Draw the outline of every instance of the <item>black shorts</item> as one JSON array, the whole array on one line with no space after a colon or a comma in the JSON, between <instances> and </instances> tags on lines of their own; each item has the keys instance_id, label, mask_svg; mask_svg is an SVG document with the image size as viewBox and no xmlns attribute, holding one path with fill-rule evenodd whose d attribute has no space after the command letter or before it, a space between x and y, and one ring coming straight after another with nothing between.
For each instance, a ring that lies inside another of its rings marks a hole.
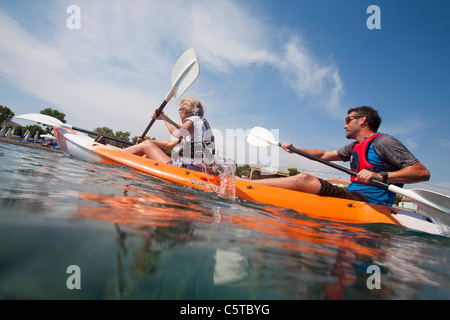
<instances>
[{"instance_id":1,"label":"black shorts","mask_svg":"<svg viewBox=\"0 0 450 320\"><path fill-rule=\"evenodd\" d=\"M321 182L321 187L319 192L318 195L321 196L326 196L351 200L366 202L370 202L368 198L362 194L358 192L354 191L349 191L341 187L334 185L327 181L323 180L319 178L320 184Z\"/></svg>"}]
</instances>

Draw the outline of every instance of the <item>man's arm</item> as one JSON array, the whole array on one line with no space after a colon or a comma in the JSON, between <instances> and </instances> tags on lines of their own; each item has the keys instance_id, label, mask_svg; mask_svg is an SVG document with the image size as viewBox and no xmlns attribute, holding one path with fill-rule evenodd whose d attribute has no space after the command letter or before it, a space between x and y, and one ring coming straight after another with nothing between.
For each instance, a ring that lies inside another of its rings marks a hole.
<instances>
[{"instance_id":1,"label":"man's arm","mask_svg":"<svg viewBox=\"0 0 450 320\"><path fill-rule=\"evenodd\" d=\"M430 180L430 173L426 167L422 164L419 161L409 166L403 168L397 171L392 171L387 173L388 175L387 183L391 184L394 183L405 184L416 183ZM358 173L356 182L369 183L373 179L383 181L383 177L378 173L372 172L368 170L363 170Z\"/></svg>"},{"instance_id":2,"label":"man's arm","mask_svg":"<svg viewBox=\"0 0 450 320\"><path fill-rule=\"evenodd\" d=\"M430 173L426 167L408 150L406 146L397 139L391 136L384 134L375 139L374 144L375 150L386 163L386 165L388 176L387 182L390 183L407 184L428 181L430 178ZM382 180L381 175L377 174L374 178L378 180Z\"/></svg>"},{"instance_id":3,"label":"man's arm","mask_svg":"<svg viewBox=\"0 0 450 320\"><path fill-rule=\"evenodd\" d=\"M307 149L295 148L298 150L302 152L307 153L318 158L320 158L327 161L341 161L341 159L339 155L338 154L337 150L330 151L326 151L317 149ZM292 153L289 149L290 146L294 146L290 143L284 143L281 145L284 150L290 153Z\"/></svg>"}]
</instances>

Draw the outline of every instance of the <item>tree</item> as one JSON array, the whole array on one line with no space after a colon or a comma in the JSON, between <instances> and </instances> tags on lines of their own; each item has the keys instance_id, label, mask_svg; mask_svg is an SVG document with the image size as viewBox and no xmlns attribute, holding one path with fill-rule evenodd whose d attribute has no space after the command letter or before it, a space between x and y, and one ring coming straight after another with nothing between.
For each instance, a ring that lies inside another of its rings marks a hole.
<instances>
[{"instance_id":1,"label":"tree","mask_svg":"<svg viewBox=\"0 0 450 320\"><path fill-rule=\"evenodd\" d=\"M15 115L8 107L0 105L0 125L2 126L11 120L14 116Z\"/></svg>"},{"instance_id":2,"label":"tree","mask_svg":"<svg viewBox=\"0 0 450 320\"><path fill-rule=\"evenodd\" d=\"M301 173L298 169L294 168L288 168L289 174L289 176L293 176L298 174Z\"/></svg>"},{"instance_id":3,"label":"tree","mask_svg":"<svg viewBox=\"0 0 450 320\"><path fill-rule=\"evenodd\" d=\"M65 116L67 116L63 113L57 110L55 110L51 108L47 108L40 111L41 114L46 115L59 119L61 122L66 123Z\"/></svg>"},{"instance_id":4,"label":"tree","mask_svg":"<svg viewBox=\"0 0 450 320\"><path fill-rule=\"evenodd\" d=\"M26 130L29 130L30 132L30 137L33 138L35 136L36 132L39 132L40 135L46 132L44 131L46 130L42 129L39 125L28 125L27 127L26 125Z\"/></svg>"},{"instance_id":5,"label":"tree","mask_svg":"<svg viewBox=\"0 0 450 320\"><path fill-rule=\"evenodd\" d=\"M38 131L40 135L41 134L46 133L46 132L43 128L38 125L30 125L26 126L18 126L14 128L13 134L21 136L25 134L26 130L30 132L30 138L33 138Z\"/></svg>"},{"instance_id":6,"label":"tree","mask_svg":"<svg viewBox=\"0 0 450 320\"><path fill-rule=\"evenodd\" d=\"M113 129L106 127L99 127L92 130L95 132L99 134L100 135L112 137L122 140L127 141L129 141L130 133L131 132L126 132L118 131L115 133ZM128 145L120 142L114 141L110 140L112 141L107 141L107 143L120 148L128 147Z\"/></svg>"},{"instance_id":7,"label":"tree","mask_svg":"<svg viewBox=\"0 0 450 320\"><path fill-rule=\"evenodd\" d=\"M115 133L115 138L117 138L125 141L129 141L130 136L130 132L126 132L118 131Z\"/></svg>"},{"instance_id":8,"label":"tree","mask_svg":"<svg viewBox=\"0 0 450 320\"><path fill-rule=\"evenodd\" d=\"M98 127L93 130L93 131L99 134L104 136L108 136L115 137L115 135L113 129L106 127Z\"/></svg>"},{"instance_id":9,"label":"tree","mask_svg":"<svg viewBox=\"0 0 450 320\"><path fill-rule=\"evenodd\" d=\"M403 197L397 194L396 197L395 201L394 202L395 205L398 205L400 201L401 202L403 199Z\"/></svg>"},{"instance_id":10,"label":"tree","mask_svg":"<svg viewBox=\"0 0 450 320\"><path fill-rule=\"evenodd\" d=\"M136 136L132 138L131 141L132 143L136 144L138 139L138 136Z\"/></svg>"},{"instance_id":11,"label":"tree","mask_svg":"<svg viewBox=\"0 0 450 320\"><path fill-rule=\"evenodd\" d=\"M236 166L236 168L235 175L239 177L246 176L251 172L251 168L249 164L245 164L241 166Z\"/></svg>"}]
</instances>

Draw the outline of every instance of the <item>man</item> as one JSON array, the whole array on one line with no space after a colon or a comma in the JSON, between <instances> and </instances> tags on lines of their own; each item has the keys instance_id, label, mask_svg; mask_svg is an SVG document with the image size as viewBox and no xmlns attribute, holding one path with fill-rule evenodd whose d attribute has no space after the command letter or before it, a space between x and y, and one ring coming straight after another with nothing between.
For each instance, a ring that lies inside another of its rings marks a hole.
<instances>
[{"instance_id":1,"label":"man","mask_svg":"<svg viewBox=\"0 0 450 320\"><path fill-rule=\"evenodd\" d=\"M399 141L391 136L377 132L382 120L377 111L370 107L362 106L348 110L348 116L345 120L346 137L356 141L338 150L327 151L312 149L297 149L327 161L351 161L351 169L359 174L351 179L351 184L345 189L335 186L328 182L306 173L286 178L278 178L255 180L256 183L316 194L323 196L329 196L386 205L390 206L394 203L396 195L388 190L369 184L372 179L379 180L391 184L396 184L402 186L406 183L414 183L429 180L430 174L426 167ZM282 148L288 152L292 143L283 143Z\"/></svg>"}]
</instances>

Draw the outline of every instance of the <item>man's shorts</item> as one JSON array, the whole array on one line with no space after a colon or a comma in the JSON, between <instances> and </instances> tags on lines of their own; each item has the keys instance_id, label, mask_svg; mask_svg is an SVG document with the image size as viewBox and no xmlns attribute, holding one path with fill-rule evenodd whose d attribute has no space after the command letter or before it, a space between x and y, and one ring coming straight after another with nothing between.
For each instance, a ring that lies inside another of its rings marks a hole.
<instances>
[{"instance_id":1,"label":"man's shorts","mask_svg":"<svg viewBox=\"0 0 450 320\"><path fill-rule=\"evenodd\" d=\"M330 182L323 180L319 178L320 184L321 182L321 187L319 192L318 195L321 196L326 196L346 199L351 200L366 202L370 202L368 198L362 194L358 192L354 191L349 191L345 189L332 184Z\"/></svg>"}]
</instances>

